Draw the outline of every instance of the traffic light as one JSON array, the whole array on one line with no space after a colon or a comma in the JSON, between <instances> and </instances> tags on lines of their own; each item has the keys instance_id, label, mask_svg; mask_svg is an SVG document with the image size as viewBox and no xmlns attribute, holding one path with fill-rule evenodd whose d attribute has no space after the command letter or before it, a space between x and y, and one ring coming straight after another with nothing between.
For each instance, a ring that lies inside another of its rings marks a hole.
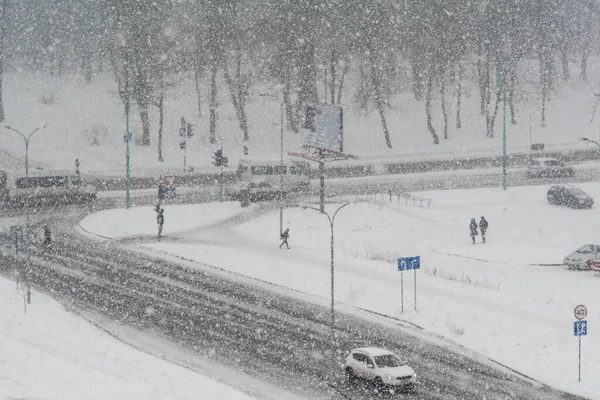
<instances>
[{"instance_id":1,"label":"traffic light","mask_svg":"<svg viewBox=\"0 0 600 400\"><path fill-rule=\"evenodd\" d=\"M214 152L213 156L214 162L213 160L213 165L219 167L223 165L223 153L222 149L219 149Z\"/></svg>"}]
</instances>

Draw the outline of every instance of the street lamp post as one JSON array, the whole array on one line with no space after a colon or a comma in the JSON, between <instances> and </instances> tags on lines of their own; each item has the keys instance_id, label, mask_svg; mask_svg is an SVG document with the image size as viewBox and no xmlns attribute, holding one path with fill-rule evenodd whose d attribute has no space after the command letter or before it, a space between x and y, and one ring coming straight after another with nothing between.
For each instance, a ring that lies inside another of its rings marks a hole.
<instances>
[{"instance_id":1,"label":"street lamp post","mask_svg":"<svg viewBox=\"0 0 600 400\"><path fill-rule=\"evenodd\" d=\"M507 83L506 76L506 71L504 71L503 82L503 153L502 170L503 172L502 185L504 192L506 189L507 182L506 171L507 164L506 145L506 114L507 110L506 97L506 87Z\"/></svg>"},{"instance_id":2,"label":"street lamp post","mask_svg":"<svg viewBox=\"0 0 600 400\"><path fill-rule=\"evenodd\" d=\"M277 99L280 104L280 168L279 172L280 178L280 188L278 196L280 216L279 217L279 230L280 236L283 231L283 170L284 166L283 164L284 142L284 104L282 99L281 101L277 95L264 93L259 93L260 96L271 97Z\"/></svg>"},{"instance_id":3,"label":"street lamp post","mask_svg":"<svg viewBox=\"0 0 600 400\"><path fill-rule=\"evenodd\" d=\"M47 123L43 123L31 132L26 136L19 131L5 124L5 128L18 134L22 137L25 143L25 170L27 186L29 183L29 176L28 155L29 143L31 138L33 134L42 129L47 127ZM30 256L29 249L29 215L28 196L25 197L26 217L26 223L25 234L27 245L26 247L27 251L27 269L29 266L29 260ZM26 271L24 279L26 283L26 293L27 303L30 303L31 299L30 288L29 284L26 278L27 271Z\"/></svg>"},{"instance_id":4,"label":"street lamp post","mask_svg":"<svg viewBox=\"0 0 600 400\"><path fill-rule=\"evenodd\" d=\"M279 219L280 235L283 231L283 167L284 169L283 162L283 137L284 127L283 104L283 100L280 103L280 169L279 173L280 177L280 185L279 198L280 214Z\"/></svg>"},{"instance_id":5,"label":"street lamp post","mask_svg":"<svg viewBox=\"0 0 600 400\"><path fill-rule=\"evenodd\" d=\"M127 54L124 62L125 72L125 80L124 84L125 98L125 108L126 130L126 136L125 138L126 146L126 209L130 209L130 138L129 123L130 105L129 82L129 68Z\"/></svg>"},{"instance_id":6,"label":"street lamp post","mask_svg":"<svg viewBox=\"0 0 600 400\"><path fill-rule=\"evenodd\" d=\"M334 224L335 218L339 211L343 208L349 205L351 203L345 203L336 209L332 217L325 211L320 208L309 206L303 206L303 208L309 208L317 211L326 215L329 219L331 236L330 239L330 274L331 272L330 293L331 300L330 309L330 320L332 361L334 360L335 354L335 345L334 326L335 318L334 303L335 299L334 292L335 287L334 280L335 275L334 272Z\"/></svg>"},{"instance_id":7,"label":"street lamp post","mask_svg":"<svg viewBox=\"0 0 600 400\"><path fill-rule=\"evenodd\" d=\"M28 169L29 171L28 162L28 154L29 142L31 138L32 135L38 131L46 127L47 125L48 124L44 123L43 124L39 126L26 136L24 134L17 130L5 124L5 128L14 132L18 134L24 139L25 145L25 168L26 178L28 181Z\"/></svg>"},{"instance_id":8,"label":"street lamp post","mask_svg":"<svg viewBox=\"0 0 600 400\"><path fill-rule=\"evenodd\" d=\"M600 147L600 143L599 143L596 141L590 139L586 137L583 137L579 138L579 140L592 143L598 146L599 147Z\"/></svg>"}]
</instances>

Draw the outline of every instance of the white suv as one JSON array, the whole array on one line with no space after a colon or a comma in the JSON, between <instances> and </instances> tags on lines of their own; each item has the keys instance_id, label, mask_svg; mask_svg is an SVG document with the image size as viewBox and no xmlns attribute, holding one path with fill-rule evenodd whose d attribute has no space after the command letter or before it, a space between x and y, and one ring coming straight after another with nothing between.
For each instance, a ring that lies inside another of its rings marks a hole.
<instances>
[{"instance_id":1,"label":"white suv","mask_svg":"<svg viewBox=\"0 0 600 400\"><path fill-rule=\"evenodd\" d=\"M552 178L571 177L575 176L575 171L573 167L566 165L560 160L553 158L537 158L532 160L527 168L526 176L529 178Z\"/></svg>"},{"instance_id":2,"label":"white suv","mask_svg":"<svg viewBox=\"0 0 600 400\"><path fill-rule=\"evenodd\" d=\"M399 357L395 354L387 350L373 347L359 348L353 349L344 362L344 370L347 377L350 382L354 382L357 378L373 382L380 388L388 386L393 387L401 387L413 390L415 389L417 378L416 372Z\"/></svg>"}]
</instances>

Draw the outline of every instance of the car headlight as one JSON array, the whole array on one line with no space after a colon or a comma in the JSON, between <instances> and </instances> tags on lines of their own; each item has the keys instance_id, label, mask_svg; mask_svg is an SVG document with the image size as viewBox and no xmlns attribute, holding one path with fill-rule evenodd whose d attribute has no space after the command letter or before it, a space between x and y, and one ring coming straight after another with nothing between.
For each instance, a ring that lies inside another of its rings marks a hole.
<instances>
[{"instance_id":1,"label":"car headlight","mask_svg":"<svg viewBox=\"0 0 600 400\"><path fill-rule=\"evenodd\" d=\"M412 376L415 378L417 377L417 375L415 371Z\"/></svg>"},{"instance_id":2,"label":"car headlight","mask_svg":"<svg viewBox=\"0 0 600 400\"><path fill-rule=\"evenodd\" d=\"M389 380L391 380L395 379L395 377L391 375L385 374L384 377Z\"/></svg>"}]
</instances>

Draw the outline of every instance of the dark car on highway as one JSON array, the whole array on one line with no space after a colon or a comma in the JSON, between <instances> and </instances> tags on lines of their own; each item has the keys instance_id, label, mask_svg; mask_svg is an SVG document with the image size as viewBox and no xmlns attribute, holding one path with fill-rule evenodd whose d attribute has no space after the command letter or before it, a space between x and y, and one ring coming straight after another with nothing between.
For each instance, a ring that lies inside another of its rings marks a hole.
<instances>
[{"instance_id":1,"label":"dark car on highway","mask_svg":"<svg viewBox=\"0 0 600 400\"><path fill-rule=\"evenodd\" d=\"M592 197L591 197L582 190L574 187L556 186L552 186L547 193L547 199L550 204L565 206L576 209L589 208L593 207L594 201Z\"/></svg>"},{"instance_id":2,"label":"dark car on highway","mask_svg":"<svg viewBox=\"0 0 600 400\"><path fill-rule=\"evenodd\" d=\"M278 188L274 188L269 184L265 182L253 182L245 185L237 191L233 197L236 198L246 205L252 202L269 201L279 199L280 193L282 198L287 196L287 191L282 191Z\"/></svg>"}]
</instances>

